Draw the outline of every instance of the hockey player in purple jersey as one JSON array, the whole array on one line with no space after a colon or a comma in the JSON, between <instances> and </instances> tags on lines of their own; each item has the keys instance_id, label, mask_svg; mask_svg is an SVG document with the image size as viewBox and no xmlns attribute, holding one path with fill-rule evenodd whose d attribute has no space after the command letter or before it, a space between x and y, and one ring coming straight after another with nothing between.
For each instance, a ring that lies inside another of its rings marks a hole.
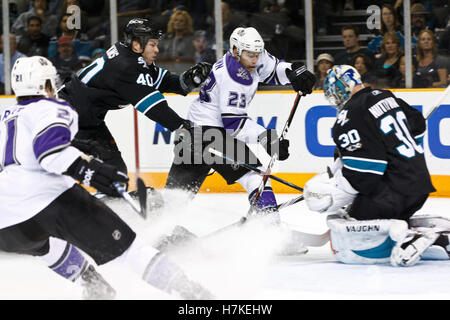
<instances>
[{"instance_id":1,"label":"hockey player in purple jersey","mask_svg":"<svg viewBox=\"0 0 450 320\"><path fill-rule=\"evenodd\" d=\"M329 214L327 222L331 232L331 240L333 251L338 260L347 263L382 263L389 262L396 266L407 266L414 265L422 255L432 255L447 259L448 231L450 231L450 223L441 217L413 216L423 205L431 192L435 191L426 165L423 148L421 144L426 128L426 123L421 113L387 90L374 90L364 87L359 74L352 66L338 65L330 69L324 83L324 95L338 111L337 118L333 128L333 139L336 145L336 159L331 169L314 177L306 183L304 191L305 200L311 210ZM429 228L433 224L437 224L435 228Z\"/></svg>"},{"instance_id":2,"label":"hockey player in purple jersey","mask_svg":"<svg viewBox=\"0 0 450 320\"><path fill-rule=\"evenodd\" d=\"M249 117L247 111L256 92L259 83L274 81L278 84L291 84L296 92L300 91L303 95L310 94L316 78L300 63L281 62L264 49L264 41L256 29L239 27L235 29L230 37L230 50L219 60L214 65L207 79L201 87L199 97L190 105L187 118L196 125L187 140L184 135L182 142L188 140L192 142L195 156L200 154L200 159L185 157L184 153L175 152L176 155L168 176L166 187L170 189L176 188L190 191L195 194L212 168L222 176L228 184L240 183L248 193L251 202L261 181L261 176L245 168L222 162L218 159L212 162L208 162L210 154L208 150L212 147L235 160L261 167L261 163L248 147L247 143L260 143L271 157L276 152L279 160L284 161L289 157L289 141L278 137L276 130L268 130ZM259 209L267 212L277 205L269 180L257 205ZM278 219L278 212L272 210L271 214ZM196 131L201 138L197 139Z\"/></svg>"},{"instance_id":3,"label":"hockey player in purple jersey","mask_svg":"<svg viewBox=\"0 0 450 320\"><path fill-rule=\"evenodd\" d=\"M114 167L80 151L70 144L78 129L78 114L68 103L55 99L56 68L44 57L35 56L17 60L13 67L11 77L18 104L3 113L0 122L0 149L2 153L0 167L0 250L43 257L55 272L68 279L91 285L90 298L105 299L114 297L114 291L86 260L77 248L89 255L97 265L112 264L127 268L139 275L143 280L157 288L187 299L210 298L209 293L196 283L190 281L179 267L156 249L143 243L132 229L111 209L80 186L77 180L102 192L113 195L118 194L112 182L127 183L128 177Z\"/></svg>"}]
</instances>

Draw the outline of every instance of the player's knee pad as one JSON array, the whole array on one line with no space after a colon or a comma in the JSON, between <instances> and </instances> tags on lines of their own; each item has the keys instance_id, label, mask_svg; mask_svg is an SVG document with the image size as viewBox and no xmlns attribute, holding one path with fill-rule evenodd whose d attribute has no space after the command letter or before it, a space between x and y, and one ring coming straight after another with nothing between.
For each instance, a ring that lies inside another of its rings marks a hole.
<instances>
[{"instance_id":1,"label":"player's knee pad","mask_svg":"<svg viewBox=\"0 0 450 320\"><path fill-rule=\"evenodd\" d=\"M393 235L402 234L408 230L408 226L406 222L401 220L389 219L364 220L360 221L343 219L336 215L330 215L327 220L328 227L330 228L330 241L332 250L337 260L344 263L351 264L370 264L389 263L392 249L396 243Z\"/></svg>"}]
</instances>

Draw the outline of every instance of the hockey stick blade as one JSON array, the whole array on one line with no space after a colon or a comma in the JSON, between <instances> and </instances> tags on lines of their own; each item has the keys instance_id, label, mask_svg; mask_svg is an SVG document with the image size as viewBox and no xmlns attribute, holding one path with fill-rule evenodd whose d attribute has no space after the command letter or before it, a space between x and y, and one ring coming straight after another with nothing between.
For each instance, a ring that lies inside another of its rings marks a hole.
<instances>
[{"instance_id":1,"label":"hockey stick blade","mask_svg":"<svg viewBox=\"0 0 450 320\"><path fill-rule=\"evenodd\" d=\"M133 209L135 211L142 217L145 219L146 218L145 213L142 212L139 206L131 197L126 191L124 187L119 183L118 182L114 182L113 184L117 191L120 195Z\"/></svg>"},{"instance_id":2,"label":"hockey stick blade","mask_svg":"<svg viewBox=\"0 0 450 320\"><path fill-rule=\"evenodd\" d=\"M141 215L142 215L144 219L147 218L147 188L144 182L141 178L138 178L137 181L137 193L140 206Z\"/></svg>"}]
</instances>

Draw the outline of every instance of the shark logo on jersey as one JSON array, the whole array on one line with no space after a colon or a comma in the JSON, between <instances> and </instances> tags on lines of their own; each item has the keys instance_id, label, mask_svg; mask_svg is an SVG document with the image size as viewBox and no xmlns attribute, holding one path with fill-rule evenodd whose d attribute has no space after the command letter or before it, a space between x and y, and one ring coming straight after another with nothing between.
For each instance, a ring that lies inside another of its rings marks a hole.
<instances>
[{"instance_id":1,"label":"shark logo on jersey","mask_svg":"<svg viewBox=\"0 0 450 320\"><path fill-rule=\"evenodd\" d=\"M143 67L148 69L149 68L147 64L142 56L141 55L138 59L138 63L143 65Z\"/></svg>"},{"instance_id":2,"label":"shark logo on jersey","mask_svg":"<svg viewBox=\"0 0 450 320\"><path fill-rule=\"evenodd\" d=\"M237 71L236 76L248 81L249 80L250 80L248 73L248 72L245 68L241 67L239 67L238 72Z\"/></svg>"},{"instance_id":3,"label":"shark logo on jersey","mask_svg":"<svg viewBox=\"0 0 450 320\"><path fill-rule=\"evenodd\" d=\"M348 110L342 110L338 115L336 123L342 125L340 126L344 126L349 120L347 117Z\"/></svg>"}]
</instances>

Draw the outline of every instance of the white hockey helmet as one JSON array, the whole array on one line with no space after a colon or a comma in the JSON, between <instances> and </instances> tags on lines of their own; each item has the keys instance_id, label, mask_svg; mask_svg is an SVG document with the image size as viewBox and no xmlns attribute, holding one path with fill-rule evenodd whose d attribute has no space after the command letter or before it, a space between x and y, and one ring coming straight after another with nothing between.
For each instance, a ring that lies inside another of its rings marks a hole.
<instances>
[{"instance_id":1,"label":"white hockey helmet","mask_svg":"<svg viewBox=\"0 0 450 320\"><path fill-rule=\"evenodd\" d=\"M30 57L25 57L17 59L11 71L11 85L16 97L31 96L43 96L48 97L46 90L46 84L47 80L50 81L51 85L54 90L55 97L57 94L57 89L56 85L57 73L56 69L53 65L47 58L40 56L34 56Z\"/></svg>"},{"instance_id":2,"label":"white hockey helmet","mask_svg":"<svg viewBox=\"0 0 450 320\"><path fill-rule=\"evenodd\" d=\"M243 50L254 52L262 52L264 49L264 42L262 38L256 29L252 27L245 28L241 27L237 27L232 33L230 37L230 49L232 53L234 48L238 49L237 50L238 57L240 57Z\"/></svg>"},{"instance_id":3,"label":"white hockey helmet","mask_svg":"<svg viewBox=\"0 0 450 320\"><path fill-rule=\"evenodd\" d=\"M333 106L339 110L341 110L344 105L349 99L352 92L355 86L359 84L362 84L361 77L357 70L353 67L348 65L337 65L329 70L324 82L324 93L326 98Z\"/></svg>"}]
</instances>

